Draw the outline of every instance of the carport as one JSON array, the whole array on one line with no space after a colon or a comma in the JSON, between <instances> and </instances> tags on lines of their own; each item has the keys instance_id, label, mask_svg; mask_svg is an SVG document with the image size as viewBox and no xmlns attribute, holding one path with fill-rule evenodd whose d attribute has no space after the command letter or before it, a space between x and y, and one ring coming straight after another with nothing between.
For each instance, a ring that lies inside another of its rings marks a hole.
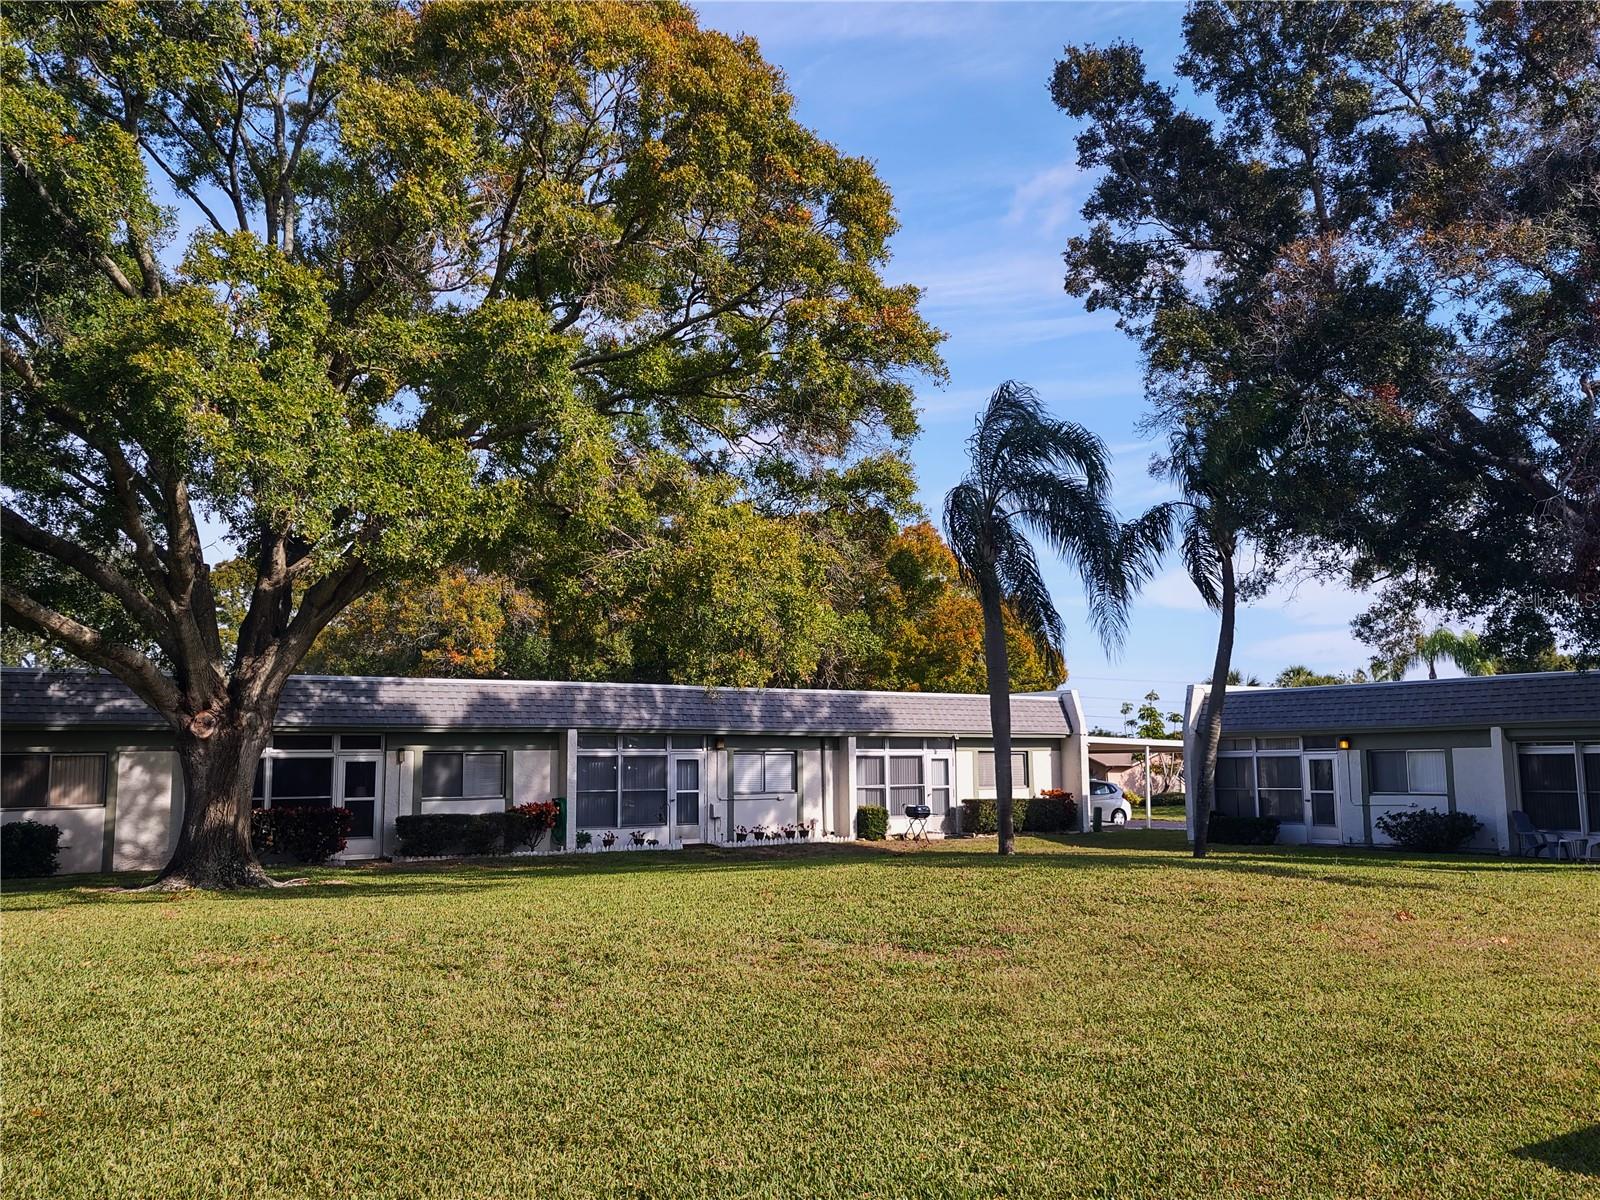
<instances>
[{"instance_id":1,"label":"carport","mask_svg":"<svg viewBox=\"0 0 1600 1200\"><path fill-rule=\"evenodd\" d=\"M1171 739L1101 736L1091 736L1085 738L1090 778L1105 779L1112 773L1119 774L1135 768L1142 768L1145 782L1144 790L1145 828L1153 828L1151 773L1152 763L1166 760L1176 777L1177 784L1181 788L1183 764L1183 739ZM1089 801L1089 787L1086 783L1084 812L1086 819L1092 806ZM1120 778L1109 780L1120 784Z\"/></svg>"}]
</instances>

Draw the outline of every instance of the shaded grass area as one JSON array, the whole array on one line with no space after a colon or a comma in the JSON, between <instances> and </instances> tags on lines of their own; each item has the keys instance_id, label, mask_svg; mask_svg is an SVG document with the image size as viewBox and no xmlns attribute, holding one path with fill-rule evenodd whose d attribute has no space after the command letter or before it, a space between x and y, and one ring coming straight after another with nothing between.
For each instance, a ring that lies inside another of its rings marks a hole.
<instances>
[{"instance_id":1,"label":"shaded grass area","mask_svg":"<svg viewBox=\"0 0 1600 1200\"><path fill-rule=\"evenodd\" d=\"M311 887L254 895L121 896L68 882L24 887L4 895L5 1196L1111 1196L1579 1197L1596 1194L1600 1087L1600 874L1555 864L1278 848L1189 859L1179 833L1132 831L1092 837L1021 837L1019 858L1001 862L988 842L617 855L471 866L322 870Z\"/></svg>"}]
</instances>

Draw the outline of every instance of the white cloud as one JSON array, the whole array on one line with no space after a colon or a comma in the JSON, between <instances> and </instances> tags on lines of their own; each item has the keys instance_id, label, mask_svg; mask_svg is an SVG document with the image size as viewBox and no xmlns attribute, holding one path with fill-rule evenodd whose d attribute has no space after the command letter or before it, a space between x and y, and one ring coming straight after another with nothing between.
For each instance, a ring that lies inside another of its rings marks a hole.
<instances>
[{"instance_id":1,"label":"white cloud","mask_svg":"<svg viewBox=\"0 0 1600 1200\"><path fill-rule=\"evenodd\" d=\"M1076 218L1087 178L1085 173L1073 162L1063 162L1040 170L1014 188L1010 209L1005 219L1008 225L1027 227L1046 236L1055 236Z\"/></svg>"},{"instance_id":2,"label":"white cloud","mask_svg":"<svg viewBox=\"0 0 1600 1200\"><path fill-rule=\"evenodd\" d=\"M1174 567L1163 571L1148 582L1139 594L1138 604L1159 608L1187 612L1201 612L1209 611L1188 576L1179 568Z\"/></svg>"},{"instance_id":3,"label":"white cloud","mask_svg":"<svg viewBox=\"0 0 1600 1200\"><path fill-rule=\"evenodd\" d=\"M1318 671L1345 672L1365 663L1369 655L1345 627L1305 631L1264 638L1240 637L1236 643L1235 662L1243 672L1261 675L1265 683L1271 683L1271 676L1290 664L1304 664Z\"/></svg>"}]
</instances>

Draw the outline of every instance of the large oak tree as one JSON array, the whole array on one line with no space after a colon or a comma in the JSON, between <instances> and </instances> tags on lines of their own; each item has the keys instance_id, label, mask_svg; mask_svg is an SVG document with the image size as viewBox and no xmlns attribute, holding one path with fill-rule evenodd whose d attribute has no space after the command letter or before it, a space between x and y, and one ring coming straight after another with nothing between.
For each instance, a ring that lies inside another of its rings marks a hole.
<instances>
[{"instance_id":1,"label":"large oak tree","mask_svg":"<svg viewBox=\"0 0 1600 1200\"><path fill-rule=\"evenodd\" d=\"M1137 47L1069 47L1051 79L1054 101L1080 122L1079 163L1099 176L1084 213L1091 226L1066 248L1067 287L1093 308L1111 308L1145 349L1159 424L1243 418L1283 453L1271 508L1277 532L1319 552L1316 562L1365 586L1399 580L1414 603L1484 621L1488 631L1533 623L1600 654L1600 10L1593 5L1304 4L1269 6L1209 1L1190 5L1176 71L1198 94L1193 105L1148 75Z\"/></svg>"},{"instance_id":2,"label":"large oak tree","mask_svg":"<svg viewBox=\"0 0 1600 1200\"><path fill-rule=\"evenodd\" d=\"M634 481L672 471L805 501L913 432L909 374L941 370L913 288L886 286L879 273L894 224L889 195L866 163L844 156L793 120L783 81L752 44L705 31L678 5L231 4L9 6L0 58L5 220L5 619L124 680L172 726L188 799L165 886L267 884L248 843L249 786L285 683L320 632L353 601L386 582L473 561L509 537L525 552L561 544L567 526L604 527L608 505L635 521L652 496ZM208 560L226 555L220 539L250 564L235 636L224 641Z\"/></svg>"}]
</instances>

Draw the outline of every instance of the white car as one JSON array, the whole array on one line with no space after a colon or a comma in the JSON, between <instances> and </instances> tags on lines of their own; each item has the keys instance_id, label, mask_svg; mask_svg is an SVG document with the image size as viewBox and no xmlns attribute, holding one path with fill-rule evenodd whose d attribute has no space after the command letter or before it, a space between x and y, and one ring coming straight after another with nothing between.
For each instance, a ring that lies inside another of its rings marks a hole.
<instances>
[{"instance_id":1,"label":"white car","mask_svg":"<svg viewBox=\"0 0 1600 1200\"><path fill-rule=\"evenodd\" d=\"M1132 808L1119 785L1104 780L1090 779L1091 806L1091 821L1093 813L1098 813L1104 825L1120 826L1128 823L1132 816Z\"/></svg>"}]
</instances>

